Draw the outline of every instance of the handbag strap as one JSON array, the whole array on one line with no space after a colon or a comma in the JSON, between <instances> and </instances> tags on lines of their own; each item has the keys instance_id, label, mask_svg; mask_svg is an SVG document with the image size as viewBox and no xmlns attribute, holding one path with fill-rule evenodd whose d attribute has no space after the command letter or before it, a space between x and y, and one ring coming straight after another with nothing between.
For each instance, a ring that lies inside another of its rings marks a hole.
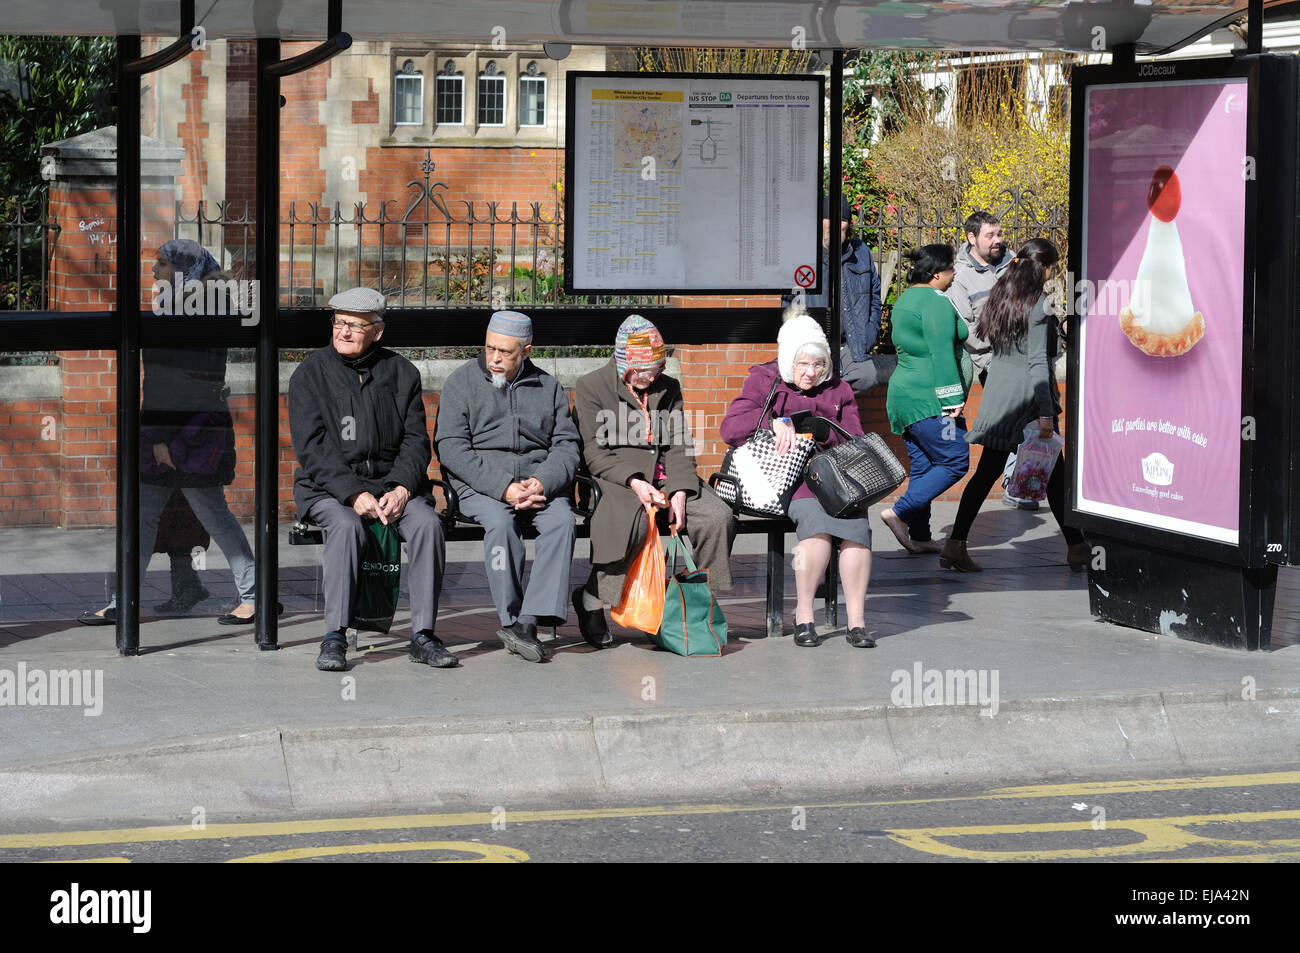
<instances>
[{"instance_id":1,"label":"handbag strap","mask_svg":"<svg viewBox=\"0 0 1300 953\"><path fill-rule=\"evenodd\" d=\"M763 428L763 424L768 420L768 414L774 401L774 397L781 379L778 378L773 384L767 397L763 410L758 419L756 426L750 439L753 440Z\"/></svg>"},{"instance_id":2,"label":"handbag strap","mask_svg":"<svg viewBox=\"0 0 1300 953\"><path fill-rule=\"evenodd\" d=\"M835 421L823 416L818 416L813 419L822 420L838 433L841 437L848 441L855 439L857 435L852 434L846 430Z\"/></svg>"},{"instance_id":3,"label":"handbag strap","mask_svg":"<svg viewBox=\"0 0 1300 953\"><path fill-rule=\"evenodd\" d=\"M683 557L687 571L691 573L697 572L697 568L692 556L691 550L684 531L680 534L674 530L670 533L669 541L665 548L667 567L667 577L671 578L676 575L677 556L679 551Z\"/></svg>"}]
</instances>

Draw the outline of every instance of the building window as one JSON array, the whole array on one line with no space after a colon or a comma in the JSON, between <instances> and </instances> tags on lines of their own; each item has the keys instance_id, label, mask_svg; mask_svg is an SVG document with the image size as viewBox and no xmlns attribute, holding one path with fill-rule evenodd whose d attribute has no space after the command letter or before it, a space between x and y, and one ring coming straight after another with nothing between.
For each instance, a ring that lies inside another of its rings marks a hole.
<instances>
[{"instance_id":1,"label":"building window","mask_svg":"<svg viewBox=\"0 0 1300 953\"><path fill-rule=\"evenodd\" d=\"M464 105L464 76L456 75L454 62L447 61L445 68L437 77L435 86L436 98L435 121L438 125L462 125L464 121L463 115Z\"/></svg>"},{"instance_id":2,"label":"building window","mask_svg":"<svg viewBox=\"0 0 1300 953\"><path fill-rule=\"evenodd\" d=\"M395 77L394 96L394 121L396 125L423 125L423 76L414 70L414 62L409 59L403 63L401 72Z\"/></svg>"},{"instance_id":3,"label":"building window","mask_svg":"<svg viewBox=\"0 0 1300 953\"><path fill-rule=\"evenodd\" d=\"M528 75L519 77L518 108L518 122L521 127L542 127L545 123L546 77L537 75L537 65L534 61L528 65Z\"/></svg>"},{"instance_id":4,"label":"building window","mask_svg":"<svg viewBox=\"0 0 1300 953\"><path fill-rule=\"evenodd\" d=\"M505 122L505 77L498 75L495 61L490 61L478 80L478 103L477 108L478 124L482 126L503 126Z\"/></svg>"}]
</instances>

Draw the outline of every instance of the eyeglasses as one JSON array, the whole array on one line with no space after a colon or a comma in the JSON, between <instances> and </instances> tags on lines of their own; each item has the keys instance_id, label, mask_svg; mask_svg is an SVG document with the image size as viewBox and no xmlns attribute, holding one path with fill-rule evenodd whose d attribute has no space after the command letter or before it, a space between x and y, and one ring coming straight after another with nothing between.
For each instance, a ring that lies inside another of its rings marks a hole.
<instances>
[{"instance_id":1,"label":"eyeglasses","mask_svg":"<svg viewBox=\"0 0 1300 953\"><path fill-rule=\"evenodd\" d=\"M660 368L653 368L648 370L639 369L630 371L629 376L639 380L648 381L653 381L660 375Z\"/></svg>"},{"instance_id":2,"label":"eyeglasses","mask_svg":"<svg viewBox=\"0 0 1300 953\"><path fill-rule=\"evenodd\" d=\"M379 321L368 323L349 322L341 318L335 317L332 321L332 326L337 329L343 329L345 328L355 334L359 334L363 333L368 329L383 322Z\"/></svg>"},{"instance_id":3,"label":"eyeglasses","mask_svg":"<svg viewBox=\"0 0 1300 953\"><path fill-rule=\"evenodd\" d=\"M819 374L825 371L827 364L823 361L817 361L813 362L799 362L794 365L795 371L799 373L812 373Z\"/></svg>"}]
</instances>

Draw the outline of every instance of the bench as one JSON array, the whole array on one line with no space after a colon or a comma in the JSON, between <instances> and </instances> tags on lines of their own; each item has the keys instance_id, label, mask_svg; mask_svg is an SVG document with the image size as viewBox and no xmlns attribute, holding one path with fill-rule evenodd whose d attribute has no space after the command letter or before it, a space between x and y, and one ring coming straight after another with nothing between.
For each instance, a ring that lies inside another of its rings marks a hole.
<instances>
[{"instance_id":1,"label":"bench","mask_svg":"<svg viewBox=\"0 0 1300 953\"><path fill-rule=\"evenodd\" d=\"M736 535L767 535L766 572L766 630L769 637L783 636L785 556L784 536L795 529L789 518L755 514L734 503L730 505L736 518ZM483 541L483 528L460 513L458 496L450 485L443 480L431 479L430 483L443 489L446 504L440 515L447 541ZM578 539L590 539L590 519L600 498L600 488L589 475L580 472L575 479L575 532ZM319 545L323 543L323 529L301 518L292 525L289 534L289 545ZM833 553L827 572L826 592L837 592L837 561ZM832 628L837 626L837 600L826 599L826 624ZM709 479L709 485L715 488L720 481L736 482L724 474L714 474ZM524 538L536 538L536 530L531 525L525 528Z\"/></svg>"}]
</instances>

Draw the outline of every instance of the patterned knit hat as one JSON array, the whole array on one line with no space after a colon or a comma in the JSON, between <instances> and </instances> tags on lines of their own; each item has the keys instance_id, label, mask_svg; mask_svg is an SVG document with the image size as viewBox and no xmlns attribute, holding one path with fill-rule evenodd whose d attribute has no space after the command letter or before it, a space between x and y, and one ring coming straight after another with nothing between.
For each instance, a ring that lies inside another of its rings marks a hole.
<instances>
[{"instance_id":1,"label":"patterned knit hat","mask_svg":"<svg viewBox=\"0 0 1300 953\"><path fill-rule=\"evenodd\" d=\"M661 370L666 364L666 348L662 335L653 323L638 314L632 314L622 322L616 334L615 347L616 366L620 379L625 379L629 370Z\"/></svg>"},{"instance_id":2,"label":"patterned knit hat","mask_svg":"<svg viewBox=\"0 0 1300 953\"><path fill-rule=\"evenodd\" d=\"M526 343L531 342L533 335L533 325L531 319L525 313L514 311L497 311L492 315L488 327L489 332L517 338L524 339Z\"/></svg>"}]
</instances>

